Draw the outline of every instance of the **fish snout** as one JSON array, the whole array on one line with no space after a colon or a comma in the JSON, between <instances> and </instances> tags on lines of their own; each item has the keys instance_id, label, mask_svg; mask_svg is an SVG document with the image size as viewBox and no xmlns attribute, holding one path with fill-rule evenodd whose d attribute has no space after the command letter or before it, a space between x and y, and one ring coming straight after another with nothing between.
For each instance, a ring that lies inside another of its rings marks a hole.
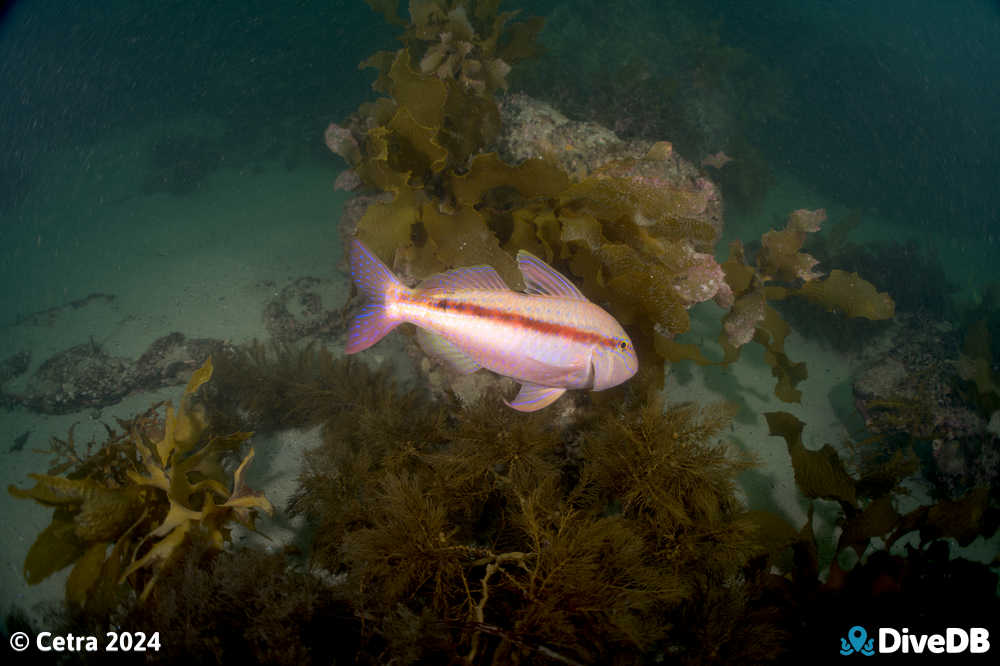
<instances>
[{"instance_id":1,"label":"fish snout","mask_svg":"<svg viewBox=\"0 0 1000 666\"><path fill-rule=\"evenodd\" d=\"M623 334L618 338L614 347L601 349L595 356L593 362L594 384L593 390L598 391L613 387L623 383L635 375L638 369L638 359L635 352L634 346L628 336Z\"/></svg>"}]
</instances>

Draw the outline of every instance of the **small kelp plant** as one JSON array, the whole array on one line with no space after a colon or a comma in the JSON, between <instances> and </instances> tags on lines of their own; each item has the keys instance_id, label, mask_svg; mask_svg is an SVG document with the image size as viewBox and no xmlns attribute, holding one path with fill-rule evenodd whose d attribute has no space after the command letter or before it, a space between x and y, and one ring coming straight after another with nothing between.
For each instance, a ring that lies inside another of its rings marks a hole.
<instances>
[{"instance_id":1,"label":"small kelp plant","mask_svg":"<svg viewBox=\"0 0 1000 666\"><path fill-rule=\"evenodd\" d=\"M252 448L232 475L223 471L223 456L238 449L253 433L239 432L223 436L211 435L199 408L191 402L194 393L213 376L211 358L191 377L177 410L167 403L163 417L157 405L134 419L119 422L121 433L108 428L108 439L99 449L83 458L76 452L71 433L69 440L52 442L58 464L47 474L29 474L36 486L25 490L10 485L8 491L16 497L31 499L55 509L51 524L38 535L25 560L24 574L29 584L36 584L64 567L74 565L67 582L67 601L98 616L113 610L130 587L138 592L140 601L147 599L164 570L194 541L221 550L228 537L233 520L252 529L257 512L274 510L266 498L245 486L245 472L254 455Z\"/></svg>"}]
</instances>

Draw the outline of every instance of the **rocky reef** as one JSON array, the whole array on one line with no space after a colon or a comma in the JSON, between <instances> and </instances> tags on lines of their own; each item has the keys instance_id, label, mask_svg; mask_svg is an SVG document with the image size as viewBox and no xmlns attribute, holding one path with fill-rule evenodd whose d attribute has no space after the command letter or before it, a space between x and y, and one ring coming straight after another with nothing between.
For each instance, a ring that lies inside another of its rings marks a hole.
<instances>
[{"instance_id":1,"label":"rocky reef","mask_svg":"<svg viewBox=\"0 0 1000 666\"><path fill-rule=\"evenodd\" d=\"M57 353L43 361L20 390L0 390L0 398L5 404L21 406L41 413L60 414L89 409L99 409L116 403L129 394L184 383L192 371L203 363L214 352L218 352L224 345L223 341L204 338L189 338L178 331L156 339L139 358L134 360L108 354L102 346L94 340L74 346ZM29 370L28 356L21 354L10 358L3 365L7 370L0 370L0 386Z\"/></svg>"},{"instance_id":2,"label":"rocky reef","mask_svg":"<svg viewBox=\"0 0 1000 666\"><path fill-rule=\"evenodd\" d=\"M943 497L959 497L974 488L997 488L1000 483L1000 434L990 420L997 420L1000 393L993 369L988 333L982 320L967 330L963 345L959 332L950 325L911 315L903 319L894 336L894 342L890 349L869 359L852 384L855 402L867 430L881 438L880 448L915 446L922 451L927 475Z\"/></svg>"}]
</instances>

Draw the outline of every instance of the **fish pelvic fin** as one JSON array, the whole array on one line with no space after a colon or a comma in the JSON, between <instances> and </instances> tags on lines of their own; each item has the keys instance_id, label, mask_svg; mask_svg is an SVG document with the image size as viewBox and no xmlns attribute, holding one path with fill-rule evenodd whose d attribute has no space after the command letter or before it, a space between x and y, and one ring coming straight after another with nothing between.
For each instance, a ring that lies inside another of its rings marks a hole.
<instances>
[{"instance_id":1,"label":"fish pelvic fin","mask_svg":"<svg viewBox=\"0 0 1000 666\"><path fill-rule=\"evenodd\" d=\"M350 354L359 352L371 347L403 321L391 315L387 306L391 303L394 293L407 289L385 264L357 238L351 240L349 255L349 265L353 281L366 301L361 311L351 322L348 329L345 353Z\"/></svg>"},{"instance_id":2,"label":"fish pelvic fin","mask_svg":"<svg viewBox=\"0 0 1000 666\"><path fill-rule=\"evenodd\" d=\"M461 374L470 374L482 368L479 363L456 345L441 335L434 333L423 328L418 328L416 337L419 345L427 355L440 360L453 370Z\"/></svg>"},{"instance_id":3,"label":"fish pelvic fin","mask_svg":"<svg viewBox=\"0 0 1000 666\"><path fill-rule=\"evenodd\" d=\"M550 387L546 387L525 382L522 386L518 394L513 401L505 401L507 405L519 411L526 412L530 412L537 411L546 407L553 403L566 392L566 388Z\"/></svg>"}]
</instances>

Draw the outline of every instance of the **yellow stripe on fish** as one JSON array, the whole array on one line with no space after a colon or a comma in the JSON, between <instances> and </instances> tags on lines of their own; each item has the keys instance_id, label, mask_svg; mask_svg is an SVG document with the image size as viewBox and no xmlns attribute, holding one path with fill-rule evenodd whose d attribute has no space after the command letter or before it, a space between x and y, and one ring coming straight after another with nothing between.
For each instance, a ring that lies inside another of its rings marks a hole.
<instances>
[{"instance_id":1,"label":"yellow stripe on fish","mask_svg":"<svg viewBox=\"0 0 1000 666\"><path fill-rule=\"evenodd\" d=\"M346 353L357 353L372 346L400 323L411 323L422 329L422 345L463 372L473 372L483 367L523 383L519 393L508 405L522 411L535 411L552 403L568 389L604 390L630 379L638 368L633 344L621 325L606 311L588 300L573 283L531 253L519 251L517 261L527 287L527 293L513 292L490 265L454 269L427 279L416 289L407 287L357 239L351 240L350 265L353 280L367 301L349 327Z\"/></svg>"}]
</instances>

